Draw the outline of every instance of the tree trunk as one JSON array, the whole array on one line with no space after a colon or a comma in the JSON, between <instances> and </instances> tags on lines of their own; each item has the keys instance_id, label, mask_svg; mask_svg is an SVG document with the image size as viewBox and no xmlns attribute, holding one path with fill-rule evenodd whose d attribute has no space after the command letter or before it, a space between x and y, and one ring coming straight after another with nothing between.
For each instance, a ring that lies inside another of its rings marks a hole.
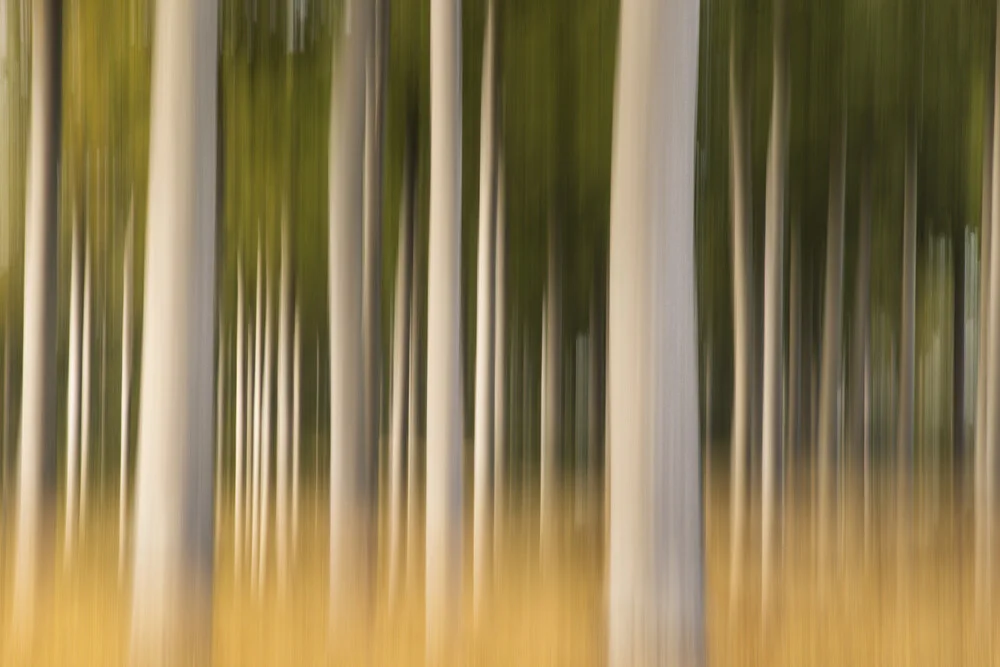
<instances>
[{"instance_id":1,"label":"tree trunk","mask_svg":"<svg viewBox=\"0 0 1000 667\"><path fill-rule=\"evenodd\" d=\"M92 246L89 234L84 234L84 267L81 360L81 424L80 497L80 510L78 520L79 531L82 535L86 529L89 476L89 466L91 399L92 333L93 329L92 316L92 262Z\"/></svg>"},{"instance_id":2,"label":"tree trunk","mask_svg":"<svg viewBox=\"0 0 1000 667\"><path fill-rule=\"evenodd\" d=\"M694 194L699 10L697 2L671 3L654 0L623 0L621 9L612 166L610 249L608 420L610 481L609 664L615 665L658 663L693 665L705 661L702 530L694 248Z\"/></svg>"},{"instance_id":3,"label":"tree trunk","mask_svg":"<svg viewBox=\"0 0 1000 667\"><path fill-rule=\"evenodd\" d=\"M731 551L730 558L730 605L737 600L741 591L742 565L744 559L747 443L749 434L750 378L750 304L751 295L748 290L752 279L748 274L752 270L749 260L749 219L748 156L743 109L744 98L741 79L737 69L740 65L736 52L734 32L730 45L729 82L730 167L731 189L733 288L733 398L731 431L730 492Z\"/></svg>"},{"instance_id":4,"label":"tree trunk","mask_svg":"<svg viewBox=\"0 0 1000 667\"><path fill-rule=\"evenodd\" d=\"M73 559L77 513L80 418L81 292L82 259L81 254L81 226L74 212L72 226L72 248L70 286L70 303L67 405L67 460L64 547L65 565L69 566ZM5 364L9 364L9 359L5 358Z\"/></svg>"},{"instance_id":5,"label":"tree trunk","mask_svg":"<svg viewBox=\"0 0 1000 667\"><path fill-rule=\"evenodd\" d=\"M989 325L992 212L995 109L993 105L993 76L987 76L983 148L980 251L979 304L979 323L975 430L974 483L976 574L976 590L982 592L978 595L977 602L985 602L990 596L989 589L984 586L990 581L986 574L990 551L986 542L988 532L986 524L986 462L987 384L990 330Z\"/></svg>"},{"instance_id":6,"label":"tree trunk","mask_svg":"<svg viewBox=\"0 0 1000 667\"><path fill-rule=\"evenodd\" d=\"M123 265L122 328L122 346L120 438L119 528L119 581L123 581L127 546L128 471L129 463L128 452L132 354L132 309L133 275L133 218L131 210L126 233Z\"/></svg>"},{"instance_id":7,"label":"tree trunk","mask_svg":"<svg viewBox=\"0 0 1000 667\"><path fill-rule=\"evenodd\" d=\"M554 214L550 214L548 228L548 248L546 289L544 307L545 314L542 343L544 347L542 370L544 380L541 396L540 524L540 542L543 561L551 554L560 495L559 480L559 461L562 439L562 304L561 263L561 238L560 221Z\"/></svg>"},{"instance_id":8,"label":"tree trunk","mask_svg":"<svg viewBox=\"0 0 1000 667\"><path fill-rule=\"evenodd\" d=\"M418 390L420 350L418 284L421 273L418 266L419 256L416 247L416 220L414 220L412 247L412 260L409 298L410 302L410 328L408 334L409 354L407 410L408 419L406 455L407 461L406 542L406 584L409 591L413 592L419 573L418 567L420 555L419 544L420 518L418 510L421 497L419 491L419 472L422 464L427 465L421 455L418 438L419 396Z\"/></svg>"},{"instance_id":9,"label":"tree trunk","mask_svg":"<svg viewBox=\"0 0 1000 667\"><path fill-rule=\"evenodd\" d=\"M243 531L244 525L243 511L244 495L244 438L246 421L244 412L245 392L244 368L246 367L244 356L245 325L244 320L244 280L242 255L238 255L237 264L236 343L236 383L234 399L235 403L234 474L234 560L234 581L241 582L244 539Z\"/></svg>"},{"instance_id":10,"label":"tree trunk","mask_svg":"<svg viewBox=\"0 0 1000 667\"><path fill-rule=\"evenodd\" d=\"M458 0L431 0L430 108L431 120L430 228L429 236L426 471L426 596L427 650L432 659L445 649L445 641L457 622L460 608L462 524L462 393L460 345L461 279L461 6Z\"/></svg>"},{"instance_id":11,"label":"tree trunk","mask_svg":"<svg viewBox=\"0 0 1000 667\"><path fill-rule=\"evenodd\" d=\"M954 482L954 497L958 498L962 477L961 473L965 456L965 423L964 419L965 393L965 341L966 319L965 283L966 261L966 228L964 222L955 223L954 235L952 243L953 293L953 370L952 436L953 458L952 474Z\"/></svg>"},{"instance_id":12,"label":"tree trunk","mask_svg":"<svg viewBox=\"0 0 1000 667\"><path fill-rule=\"evenodd\" d=\"M259 558L260 493L261 451L261 433L263 362L263 347L264 305L263 301L264 273L262 242L260 235L258 236L256 290L255 304L254 365L253 398L253 437L251 499L251 520L250 539L251 561L250 578L252 588L255 584Z\"/></svg>"},{"instance_id":13,"label":"tree trunk","mask_svg":"<svg viewBox=\"0 0 1000 667\"><path fill-rule=\"evenodd\" d=\"M265 278L265 311L263 369L263 391L261 401L262 416L261 443L260 503L257 584L258 594L263 595L267 565L268 533L269 528L270 508L271 455L272 445L272 414L273 378L274 374L272 356L275 335L274 292L272 281Z\"/></svg>"},{"instance_id":14,"label":"tree trunk","mask_svg":"<svg viewBox=\"0 0 1000 667\"><path fill-rule=\"evenodd\" d=\"M904 518L910 498L909 493L913 446L914 408L915 316L916 268L916 234L917 174L915 139L908 136L905 173L902 272L900 336L898 401L897 410L897 506L901 514L898 529L901 536L906 531Z\"/></svg>"},{"instance_id":15,"label":"tree trunk","mask_svg":"<svg viewBox=\"0 0 1000 667\"><path fill-rule=\"evenodd\" d=\"M844 187L846 158L846 121L842 121L835 137L831 152L829 201L824 291L823 332L822 344L818 458L818 502L819 572L822 577L826 572L829 543L832 485L832 459L839 440L838 398L841 374L841 346L843 290Z\"/></svg>"},{"instance_id":16,"label":"tree trunk","mask_svg":"<svg viewBox=\"0 0 1000 667\"><path fill-rule=\"evenodd\" d=\"M389 558L388 589L390 600L395 601L400 591L403 561L404 497L404 459L408 421L408 395L410 312L410 279L412 259L413 202L414 198L413 167L408 156L404 175L403 190L401 198L397 257L393 333L393 365L389 462Z\"/></svg>"},{"instance_id":17,"label":"tree trunk","mask_svg":"<svg viewBox=\"0 0 1000 667\"><path fill-rule=\"evenodd\" d=\"M865 522L867 527L870 508L870 465L867 434L868 430L865 403L867 392L867 360L870 346L871 236L871 209L872 203L870 166L866 163L863 167L859 207L858 236L858 251L856 265L854 312L854 330L852 352L852 390L850 394L851 408L851 440L848 444L856 452L860 447L862 454L863 484L863 499Z\"/></svg>"},{"instance_id":18,"label":"tree trunk","mask_svg":"<svg viewBox=\"0 0 1000 667\"><path fill-rule=\"evenodd\" d=\"M370 486L364 416L362 317L364 202L363 179L365 108L365 60L371 15L370 0L352 0L343 15L344 23L339 41L340 55L334 59L331 111L329 182L329 259L330 413L330 603L331 623L355 617L359 611L352 598L366 600L370 587L373 532L370 526Z\"/></svg>"},{"instance_id":19,"label":"tree trunk","mask_svg":"<svg viewBox=\"0 0 1000 667\"><path fill-rule=\"evenodd\" d=\"M276 378L277 382L276 480L275 489L275 532L278 592L287 593L289 574L289 482L292 429L292 332L293 328L292 313L292 259L289 223L287 210L284 215L281 235L281 265L279 269L278 341Z\"/></svg>"},{"instance_id":20,"label":"tree trunk","mask_svg":"<svg viewBox=\"0 0 1000 667\"><path fill-rule=\"evenodd\" d=\"M507 242L504 193L504 170L501 158L499 135L497 139L495 210L495 225L494 344L493 375L494 382L493 491L493 529L494 565L503 541L506 510L507 457L509 452L506 393L507 389L506 362L507 349L506 324L506 248Z\"/></svg>"},{"instance_id":21,"label":"tree trunk","mask_svg":"<svg viewBox=\"0 0 1000 667\"><path fill-rule=\"evenodd\" d=\"M299 532L300 481L301 461L300 455L301 445L301 318L298 297L295 296L292 373L292 428L291 497L291 561L295 561L298 552Z\"/></svg>"},{"instance_id":22,"label":"tree trunk","mask_svg":"<svg viewBox=\"0 0 1000 667\"><path fill-rule=\"evenodd\" d=\"M766 610L769 603L773 557L777 453L781 450L782 424L781 414L782 404L783 310L784 279L785 191L787 161L789 96L785 47L784 3L780 0L775 9L775 32L773 64L772 102L765 211L764 303L763 392L761 477L762 497L762 606Z\"/></svg>"},{"instance_id":23,"label":"tree trunk","mask_svg":"<svg viewBox=\"0 0 1000 667\"><path fill-rule=\"evenodd\" d=\"M488 2L484 41L480 133L478 255L476 311L477 315L475 373L474 477L473 522L473 621L478 621L481 616L491 550L489 521L491 516L494 419L494 305L496 165L495 91L494 74L495 62L495 8L493 2Z\"/></svg>"},{"instance_id":24,"label":"tree trunk","mask_svg":"<svg viewBox=\"0 0 1000 667\"><path fill-rule=\"evenodd\" d=\"M58 0L33 0L31 19L31 113L27 179L24 260L24 290L22 390L16 538L13 591L12 620L15 634L27 635L33 625L37 584L48 576L55 545L56 464L56 295L57 273L57 175L61 138L61 25L62 3Z\"/></svg>"},{"instance_id":25,"label":"tree trunk","mask_svg":"<svg viewBox=\"0 0 1000 667\"><path fill-rule=\"evenodd\" d=\"M133 662L163 664L206 661L211 645L213 557L212 361L215 320L217 68L217 9L214 3L157 3L152 78L149 185L144 321L138 445L132 623Z\"/></svg>"}]
</instances>

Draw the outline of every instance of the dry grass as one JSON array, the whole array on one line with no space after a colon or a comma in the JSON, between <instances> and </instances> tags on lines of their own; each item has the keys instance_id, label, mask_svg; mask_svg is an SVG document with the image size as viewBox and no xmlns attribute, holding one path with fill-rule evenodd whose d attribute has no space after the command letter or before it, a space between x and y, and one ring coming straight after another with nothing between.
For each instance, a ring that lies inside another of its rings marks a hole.
<instances>
[{"instance_id":1,"label":"dry grass","mask_svg":"<svg viewBox=\"0 0 1000 667\"><path fill-rule=\"evenodd\" d=\"M760 613L758 539L748 540L743 593L731 608L728 583L729 557L727 502L719 492L710 496L706 526L708 637L710 662L720 665L1000 665L1000 628L995 617L975 614L969 517L944 511L915 513L909 548L900 548L889 512L874 515L866 548L860 512L852 508L839 514L825 578L818 577L814 525L808 504L797 503L787 522L774 604L766 618ZM369 621L350 628L330 628L327 619L327 525L316 496L303 501L302 535L288 599L279 601L272 584L260 600L250 596L247 585L234 585L231 519L224 516L218 546L213 658L218 665L400 665L424 663L423 611L419 580L395 606L380 601ZM538 561L537 522L516 521L502 553L482 632L472 626L469 612L455 632L452 663L464 665L601 665L604 642L602 563L597 521L566 527L555 563L543 568ZM7 631L0 635L2 664L103 665L124 663L127 643L127 595L117 578L117 527L114 507L96 507L73 570L58 574L48 602L40 610L39 631L28 648L14 646ZM3 625L8 627L9 585L3 589ZM468 580L464 581L465 610L471 609ZM750 535L756 533L752 511Z\"/></svg>"}]
</instances>

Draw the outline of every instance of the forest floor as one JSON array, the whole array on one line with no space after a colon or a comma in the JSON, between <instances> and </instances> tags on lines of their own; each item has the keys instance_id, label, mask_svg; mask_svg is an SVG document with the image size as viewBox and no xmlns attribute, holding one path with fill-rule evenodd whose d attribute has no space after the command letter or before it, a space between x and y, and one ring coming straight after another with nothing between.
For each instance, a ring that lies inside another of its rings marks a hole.
<instances>
[{"instance_id":1,"label":"forest floor","mask_svg":"<svg viewBox=\"0 0 1000 667\"><path fill-rule=\"evenodd\" d=\"M974 586L972 512L951 512L941 489L933 502L918 500L909 514L872 510L866 531L861 507L842 507L833 512L824 560L817 558L817 524L810 503L796 502L783 523L772 603L766 616L760 609L759 512L751 507L742 567L742 592L731 601L728 503L722 483L706 499L706 590L708 656L711 665L1000 665L1000 589L978 596ZM290 589L281 602L274 586L273 551L268 555L268 579L261 597L250 594L245 559L241 586L234 577L232 517L223 512L218 535L212 660L218 665L403 665L424 663L423 599L419 574L394 606L385 602L384 577L379 577L376 608L367 624L332 632L327 621L328 528L319 493L303 499L300 532ZM530 513L515 510L479 631L471 623L470 579L465 574L463 618L454 635L454 665L602 665L605 641L603 562L596 494L588 494L589 502L567 509L558 548L547 566L538 559L537 521L515 520ZM129 594L118 578L117 508L113 501L95 506L71 568L63 569L60 545L51 604L39 609L40 631L27 649L13 645L9 632L11 542L4 541L0 664L109 665L126 662ZM977 614L977 599L993 604L997 613ZM467 547L465 573L471 571ZM904 521L911 530L895 530Z\"/></svg>"}]
</instances>

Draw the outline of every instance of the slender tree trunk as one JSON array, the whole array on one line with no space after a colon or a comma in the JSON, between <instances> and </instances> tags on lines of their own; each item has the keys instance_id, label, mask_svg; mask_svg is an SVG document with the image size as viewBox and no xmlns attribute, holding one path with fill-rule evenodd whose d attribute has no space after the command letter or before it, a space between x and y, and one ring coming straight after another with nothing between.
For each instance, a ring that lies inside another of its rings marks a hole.
<instances>
[{"instance_id":1,"label":"slender tree trunk","mask_svg":"<svg viewBox=\"0 0 1000 667\"><path fill-rule=\"evenodd\" d=\"M274 347L275 328L274 303L275 298L271 280L265 279L265 310L263 368L263 388L261 402L262 417L261 441L260 505L259 524L258 569L256 573L257 579L258 594L263 595L267 566L268 535L270 516L270 492L272 436L272 397L274 392L273 383L274 372L273 368L272 351Z\"/></svg>"},{"instance_id":2,"label":"slender tree trunk","mask_svg":"<svg viewBox=\"0 0 1000 667\"><path fill-rule=\"evenodd\" d=\"M913 450L914 406L915 319L916 273L916 233L917 173L915 140L912 136L907 139L907 151L905 173L902 272L900 336L898 401L897 408L897 508L901 514L898 521L898 533L901 538L905 536L910 495L910 480Z\"/></svg>"},{"instance_id":3,"label":"slender tree trunk","mask_svg":"<svg viewBox=\"0 0 1000 667\"><path fill-rule=\"evenodd\" d=\"M981 365L986 374L986 427L983 460L985 472L983 479L985 507L983 545L985 559L982 573L984 577L976 586L984 592L984 598L988 598L993 584L993 557L996 549L993 540L993 526L996 497L996 443L1000 433L1000 349L996 335L1000 330L1000 272L989 271L989 295L988 347L986 363ZM1000 223L1000 117L996 114L1000 106L1000 84L994 81L994 119L992 153L992 174L991 227L995 233ZM1000 234L992 233L990 258L1000 257ZM997 38L995 74L1000 80L1000 39ZM997 26L1000 30L1000 13L998 13Z\"/></svg>"},{"instance_id":4,"label":"slender tree trunk","mask_svg":"<svg viewBox=\"0 0 1000 667\"><path fill-rule=\"evenodd\" d=\"M986 541L988 532L986 524L986 467L987 379L989 364L989 341L990 337L989 318L991 277L990 272L992 243L993 167L995 110L993 104L993 77L989 75L987 82L983 147L980 251L979 302L979 324L975 432L974 481L976 576L977 603L982 604L991 597L989 590L985 585L990 581L987 572L990 551Z\"/></svg>"},{"instance_id":5,"label":"slender tree trunk","mask_svg":"<svg viewBox=\"0 0 1000 667\"><path fill-rule=\"evenodd\" d=\"M765 211L764 303L763 392L761 480L762 494L762 604L765 611L769 604L773 558L777 454L781 448L782 369L783 349L783 307L784 281L785 191L787 160L789 98L785 44L785 16L783 0L779 0L775 10L775 29L771 118Z\"/></svg>"},{"instance_id":6,"label":"slender tree trunk","mask_svg":"<svg viewBox=\"0 0 1000 667\"><path fill-rule=\"evenodd\" d=\"M506 324L506 228L504 192L504 174L499 138L497 136L495 228L494 342L493 374L494 378L493 494L493 544L495 565L503 541L506 511L507 458L509 452L506 393L507 389L506 365L507 351Z\"/></svg>"},{"instance_id":7,"label":"slender tree trunk","mask_svg":"<svg viewBox=\"0 0 1000 667\"><path fill-rule=\"evenodd\" d=\"M79 530L81 534L86 530L89 477L89 467L91 400L92 332L93 328L92 319L92 249L89 234L84 234L84 270L81 356L81 421L80 500L80 511L78 521Z\"/></svg>"},{"instance_id":8,"label":"slender tree trunk","mask_svg":"<svg viewBox=\"0 0 1000 667\"><path fill-rule=\"evenodd\" d=\"M371 0L351 0L343 15L344 23L339 41L340 55L334 60L331 109L329 185L329 266L330 406L330 597L331 625L359 613L352 596L366 600L370 587L373 532L370 526L370 485L364 415L362 316L364 224L364 201L363 178L365 107L365 60L371 15Z\"/></svg>"},{"instance_id":9,"label":"slender tree trunk","mask_svg":"<svg viewBox=\"0 0 1000 667\"><path fill-rule=\"evenodd\" d=\"M250 571L251 587L255 588L256 576L259 566L259 537L260 515L261 432L263 368L264 314L263 292L265 267L263 262L262 239L258 237L255 319L254 353L253 412L253 442L251 496L251 526L250 533L251 567Z\"/></svg>"},{"instance_id":10,"label":"slender tree trunk","mask_svg":"<svg viewBox=\"0 0 1000 667\"><path fill-rule=\"evenodd\" d=\"M15 634L26 636L33 628L37 585L48 577L55 546L56 381L55 346L56 335L57 234L57 173L61 139L61 26L62 4L59 0L33 0L31 19L31 114L27 177L24 260L24 321L20 442L12 617Z\"/></svg>"},{"instance_id":11,"label":"slender tree trunk","mask_svg":"<svg viewBox=\"0 0 1000 667\"><path fill-rule=\"evenodd\" d=\"M279 269L278 341L276 382L277 414L276 448L275 531L278 591L283 594L287 592L289 575L289 523L290 511L289 494L292 423L292 336L293 332L292 309L292 267L289 223L286 210L281 233L281 265Z\"/></svg>"},{"instance_id":12,"label":"slender tree trunk","mask_svg":"<svg viewBox=\"0 0 1000 667\"><path fill-rule=\"evenodd\" d=\"M217 8L213 2L170 2L156 4L156 32L152 71L149 190L146 263L144 332L140 401L131 638L134 662L161 664L206 661L210 650L213 565L212 359L215 300L217 49Z\"/></svg>"},{"instance_id":13,"label":"slender tree trunk","mask_svg":"<svg viewBox=\"0 0 1000 667\"><path fill-rule=\"evenodd\" d=\"M428 300L426 532L426 596L427 650L432 659L445 649L445 641L458 619L461 581L462 509L462 394L460 346L461 278L461 94L461 4L456 0L431 0L430 108L431 118L431 151Z\"/></svg>"},{"instance_id":14,"label":"slender tree trunk","mask_svg":"<svg viewBox=\"0 0 1000 667\"><path fill-rule=\"evenodd\" d=\"M213 507L215 514L214 522L217 529L221 526L222 506L222 457L223 425L225 381L226 333L220 317L217 332L215 387L216 392L215 415L215 463L214 468L215 474Z\"/></svg>"},{"instance_id":15,"label":"slender tree trunk","mask_svg":"<svg viewBox=\"0 0 1000 667\"><path fill-rule=\"evenodd\" d=\"M67 450L66 499L64 523L64 547L65 565L69 566L73 560L77 512L80 416L81 294L82 259L81 254L81 226L74 213L72 227L72 249L70 285L69 356L68 362L67 415ZM10 363L5 356L5 365Z\"/></svg>"},{"instance_id":16,"label":"slender tree trunk","mask_svg":"<svg viewBox=\"0 0 1000 667\"><path fill-rule=\"evenodd\" d=\"M122 365L121 373L120 456L119 511L119 581L123 581L127 546L128 469L129 465L128 453L132 355L132 309L133 275L133 218L131 210L126 233L123 265Z\"/></svg>"},{"instance_id":17,"label":"slender tree trunk","mask_svg":"<svg viewBox=\"0 0 1000 667\"><path fill-rule=\"evenodd\" d=\"M292 371L292 427L291 498L291 558L294 563L298 552L299 528L300 482L301 460L300 456L301 444L301 319L298 298L295 296Z\"/></svg>"},{"instance_id":18,"label":"slender tree trunk","mask_svg":"<svg viewBox=\"0 0 1000 667\"><path fill-rule=\"evenodd\" d=\"M871 239L871 211L872 201L870 168L867 164L863 168L859 206L858 249L856 264L854 330L852 370L853 382L851 417L852 421L851 432L853 442L849 443L852 448L861 448L863 477L863 507L866 545L869 533L871 506L871 466L868 436L867 402L868 390L868 358L870 345Z\"/></svg>"},{"instance_id":19,"label":"slender tree trunk","mask_svg":"<svg viewBox=\"0 0 1000 667\"><path fill-rule=\"evenodd\" d=\"M838 398L841 374L841 347L843 288L844 186L846 158L846 125L842 123L835 136L831 153L830 180L824 292L824 328L822 342L818 463L819 572L822 577L827 571L828 541L832 509L831 496L833 492L831 467L835 449L839 440Z\"/></svg>"},{"instance_id":20,"label":"slender tree trunk","mask_svg":"<svg viewBox=\"0 0 1000 667\"><path fill-rule=\"evenodd\" d=\"M388 589L390 600L395 601L400 591L403 564L404 494L404 459L407 429L410 315L410 288L409 284L412 261L413 180L412 165L408 163L404 175L403 190L401 198L397 257L393 333L393 365L389 462L389 556Z\"/></svg>"},{"instance_id":21,"label":"slender tree trunk","mask_svg":"<svg viewBox=\"0 0 1000 667\"><path fill-rule=\"evenodd\" d=\"M562 347L562 330L561 239L560 221L554 215L550 215L548 229L548 247L545 310L545 325L543 329L543 369L544 385L541 395L541 411L540 514L540 540L542 557L545 561L551 554L560 493L559 482L559 461L562 439Z\"/></svg>"},{"instance_id":22,"label":"slender tree trunk","mask_svg":"<svg viewBox=\"0 0 1000 667\"><path fill-rule=\"evenodd\" d=\"M959 498L965 454L965 360L966 303L965 296L966 252L966 227L963 221L955 224L952 248L953 289L953 371L952 436L953 458L952 475L954 483L953 494L955 498Z\"/></svg>"},{"instance_id":23,"label":"slender tree trunk","mask_svg":"<svg viewBox=\"0 0 1000 667\"><path fill-rule=\"evenodd\" d=\"M236 342L236 383L234 400L235 404L234 471L234 578L237 583L241 581L242 566L244 551L244 469L245 453L244 438L246 422L244 410L245 390L244 369L246 368L244 347L245 341L244 304L244 279L242 255L238 255L237 262Z\"/></svg>"},{"instance_id":24,"label":"slender tree trunk","mask_svg":"<svg viewBox=\"0 0 1000 667\"><path fill-rule=\"evenodd\" d=\"M730 493L730 540L731 544L730 565L730 605L734 604L740 595L742 576L742 564L744 559L747 443L749 432L750 384L750 300L752 296L749 292L751 266L749 260L749 219L748 156L743 109L744 97L739 72L740 62L737 57L734 32L730 42L729 100L731 204L732 224L733 300L733 397L731 430Z\"/></svg>"},{"instance_id":25,"label":"slender tree trunk","mask_svg":"<svg viewBox=\"0 0 1000 667\"><path fill-rule=\"evenodd\" d=\"M697 2L673 3L656 0L623 0L621 8L612 162L610 249L608 420L610 463L609 658L610 665L659 664L696 665L705 661L702 530L694 248L694 179L697 93L699 7Z\"/></svg>"},{"instance_id":26,"label":"slender tree trunk","mask_svg":"<svg viewBox=\"0 0 1000 667\"><path fill-rule=\"evenodd\" d=\"M409 298L410 302L410 326L408 334L409 353L408 386L407 458L406 545L406 584L409 591L413 591L419 575L420 544L419 540L420 528L420 503L419 470L427 463L421 455L418 438L419 396L418 390L420 353L418 284L421 273L418 266L419 256L416 246L416 221L414 220L412 261Z\"/></svg>"},{"instance_id":27,"label":"slender tree trunk","mask_svg":"<svg viewBox=\"0 0 1000 667\"><path fill-rule=\"evenodd\" d=\"M364 241L363 260L364 282L362 308L364 362L365 420L367 455L371 458L370 471L374 480L378 473L378 453L381 449L382 357L381 289L382 269L382 171L384 135L386 62L388 54L388 0L371 0L370 38L368 43L366 92L367 100L365 132L364 179Z\"/></svg>"},{"instance_id":28,"label":"slender tree trunk","mask_svg":"<svg viewBox=\"0 0 1000 667\"><path fill-rule=\"evenodd\" d=\"M480 133L480 157L477 292L477 302L474 450L473 547L473 612L476 622L481 618L490 555L492 551L489 521L491 516L494 419L494 305L496 164L495 91L494 77L495 41L495 8L493 2L488 2L484 41Z\"/></svg>"}]
</instances>

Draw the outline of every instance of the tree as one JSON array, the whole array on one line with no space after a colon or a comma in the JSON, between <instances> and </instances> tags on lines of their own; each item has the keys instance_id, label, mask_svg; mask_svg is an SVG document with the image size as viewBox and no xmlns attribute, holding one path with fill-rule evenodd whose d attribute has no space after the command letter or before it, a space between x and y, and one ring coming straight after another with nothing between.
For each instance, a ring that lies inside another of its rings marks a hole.
<instances>
[{"instance_id":1,"label":"tree","mask_svg":"<svg viewBox=\"0 0 1000 667\"><path fill-rule=\"evenodd\" d=\"M251 560L250 577L252 586L255 585L259 564L260 498L261 479L262 407L264 320L264 264L261 238L258 234L255 308L254 349L254 374L252 394L253 419L253 445L251 478L251 519L250 540Z\"/></svg>"},{"instance_id":2,"label":"tree","mask_svg":"<svg viewBox=\"0 0 1000 667\"><path fill-rule=\"evenodd\" d=\"M494 564L502 542L505 523L508 434L506 393L507 389L506 364L507 347L506 328L506 257L507 233L505 216L506 210L504 199L504 172L499 137L497 141L495 211L495 242L494 365L493 369L494 383L493 490Z\"/></svg>"},{"instance_id":3,"label":"tree","mask_svg":"<svg viewBox=\"0 0 1000 667\"><path fill-rule=\"evenodd\" d=\"M287 208L282 218L281 241L281 263L279 269L278 319L277 382L276 482L275 487L275 511L277 575L280 592L287 592L289 572L289 522L290 512L289 503L290 462L292 441L292 340L293 330L292 311L292 258Z\"/></svg>"},{"instance_id":4,"label":"tree","mask_svg":"<svg viewBox=\"0 0 1000 667\"><path fill-rule=\"evenodd\" d=\"M218 17L216 3L187 1L156 4L152 84L146 268L137 472L134 565L131 632L133 661L169 663L205 660L210 647L213 564L212 356L215 321L215 265L217 64Z\"/></svg>"},{"instance_id":5,"label":"tree","mask_svg":"<svg viewBox=\"0 0 1000 667\"><path fill-rule=\"evenodd\" d=\"M129 424L132 352L132 340L133 242L133 219L130 211L126 234L123 264L123 286L122 345L120 439L119 524L119 580L123 580L127 545L128 467Z\"/></svg>"},{"instance_id":6,"label":"tree","mask_svg":"<svg viewBox=\"0 0 1000 667\"><path fill-rule=\"evenodd\" d=\"M362 304L363 192L365 59L371 14L369 0L352 0L343 15L344 25L339 41L340 55L334 59L331 108L329 185L329 262L330 412L330 598L331 622L347 619L358 611L352 603L352 592L364 598L369 590L371 572L368 564L373 538L369 526L369 489L364 422L364 394L362 386Z\"/></svg>"},{"instance_id":7,"label":"tree","mask_svg":"<svg viewBox=\"0 0 1000 667\"><path fill-rule=\"evenodd\" d=\"M61 144L61 28L62 4L60 0L33 0L31 17L31 109L25 225L22 396L18 474L17 516L12 615L15 633L25 634L31 630L37 586L52 559L55 525L55 479L56 287L57 173Z\"/></svg>"},{"instance_id":8,"label":"tree","mask_svg":"<svg viewBox=\"0 0 1000 667\"><path fill-rule=\"evenodd\" d=\"M619 29L619 55L613 130L609 282L608 397L608 440L610 463L609 664L617 665L646 664L700 664L704 657L702 533L694 254L694 193L699 13L698 2L671 3L660 0L622 0Z\"/></svg>"},{"instance_id":9,"label":"tree","mask_svg":"<svg viewBox=\"0 0 1000 667\"><path fill-rule=\"evenodd\" d=\"M244 277L242 256L237 257L236 345L235 359L236 369L235 403L234 474L234 577L237 582L241 581L241 575L245 541L244 534L244 503L245 431L246 421L244 409L246 393L244 375L245 367L249 372L249 364L245 363L245 352L244 348L246 336L244 318Z\"/></svg>"},{"instance_id":10,"label":"tree","mask_svg":"<svg viewBox=\"0 0 1000 667\"><path fill-rule=\"evenodd\" d=\"M259 491L260 495L260 508L258 530L258 568L255 574L258 594L263 594L267 565L268 529L269 525L270 509L271 454L272 444L272 397L274 393L273 384L274 371L272 357L275 333L274 300L274 290L271 281L265 275L265 309L263 366L262 370L263 380L261 403L261 466ZM270 270L266 268L264 273L269 274ZM265 265L269 267L269 262L265 259Z\"/></svg>"},{"instance_id":11,"label":"tree","mask_svg":"<svg viewBox=\"0 0 1000 667\"><path fill-rule=\"evenodd\" d=\"M788 146L788 122L789 96L784 0L776 0L774 11L773 68L772 98L765 207L764 312L762 450L761 468L762 502L762 603L766 610L770 590L770 582L774 536L777 454L781 450L782 424L781 414L782 402L783 308L785 212L785 194Z\"/></svg>"},{"instance_id":12,"label":"tree","mask_svg":"<svg viewBox=\"0 0 1000 667\"><path fill-rule=\"evenodd\" d=\"M434 656L444 650L444 641L458 611L461 579L462 443L462 399L460 342L461 282L461 150L461 6L458 0L431 0L430 108L431 121L430 227L429 234L426 471L426 613L428 654Z\"/></svg>"},{"instance_id":13,"label":"tree","mask_svg":"<svg viewBox=\"0 0 1000 667\"><path fill-rule=\"evenodd\" d=\"M292 366L292 459L291 482L291 521L292 543L292 559L297 554L299 530L300 473L301 469L300 453L301 445L301 317L299 301L296 297L294 309L293 355Z\"/></svg>"},{"instance_id":14,"label":"tree","mask_svg":"<svg viewBox=\"0 0 1000 667\"><path fill-rule=\"evenodd\" d=\"M69 342L67 380L67 443L66 498L64 524L64 553L66 566L70 564L74 550L77 513L80 418L80 389L81 279L82 268L81 249L81 227L74 211L72 222L72 234L70 290Z\"/></svg>"},{"instance_id":15,"label":"tree","mask_svg":"<svg viewBox=\"0 0 1000 667\"><path fill-rule=\"evenodd\" d=\"M476 324L473 521L473 614L478 618L481 614L491 546L489 540L491 534L489 523L491 512L494 421L494 305L496 166L496 112L494 72L495 48L495 9L493 1L488 3L484 38L480 133L478 250Z\"/></svg>"},{"instance_id":16,"label":"tree","mask_svg":"<svg viewBox=\"0 0 1000 667\"><path fill-rule=\"evenodd\" d=\"M84 235L84 264L81 360L81 438L79 518L77 519L81 533L85 530L87 515L87 504L89 481L90 419L91 415L92 353L92 337L93 333L92 312L92 294L93 288L92 271L92 247L89 234Z\"/></svg>"}]
</instances>

